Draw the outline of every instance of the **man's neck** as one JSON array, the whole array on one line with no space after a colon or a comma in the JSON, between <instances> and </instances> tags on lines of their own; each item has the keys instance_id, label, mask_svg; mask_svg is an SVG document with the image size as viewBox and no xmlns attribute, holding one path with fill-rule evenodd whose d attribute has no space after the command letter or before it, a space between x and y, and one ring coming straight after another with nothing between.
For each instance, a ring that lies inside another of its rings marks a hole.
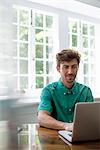
<instances>
[{"instance_id":1,"label":"man's neck","mask_svg":"<svg viewBox=\"0 0 100 150\"><path fill-rule=\"evenodd\" d=\"M71 83L66 83L62 81L60 81L64 84L63 85L69 89L71 89L73 87L74 83L75 82Z\"/></svg>"},{"instance_id":2,"label":"man's neck","mask_svg":"<svg viewBox=\"0 0 100 150\"><path fill-rule=\"evenodd\" d=\"M69 89L71 89L73 86L73 84L63 84Z\"/></svg>"}]
</instances>

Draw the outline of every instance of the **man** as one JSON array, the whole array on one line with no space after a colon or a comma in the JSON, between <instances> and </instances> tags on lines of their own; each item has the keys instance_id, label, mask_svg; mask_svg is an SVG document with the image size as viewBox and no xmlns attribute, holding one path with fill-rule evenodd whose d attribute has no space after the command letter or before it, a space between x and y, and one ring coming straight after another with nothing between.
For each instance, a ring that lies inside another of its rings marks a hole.
<instances>
[{"instance_id":1,"label":"man","mask_svg":"<svg viewBox=\"0 0 100 150\"><path fill-rule=\"evenodd\" d=\"M72 130L73 128L73 120L75 104L78 102L89 102L94 101L94 99L92 95L91 89L88 87L75 81L77 73L79 68L80 58L81 57L78 51L73 50L69 49L64 49L66 50L63 50L56 55L57 66L57 70L60 74L61 77L59 81L58 82L54 82L46 86L43 90L41 94L41 101L38 108L39 112L38 113L38 121L40 125L45 127L53 129L57 129Z\"/></svg>"}]
</instances>

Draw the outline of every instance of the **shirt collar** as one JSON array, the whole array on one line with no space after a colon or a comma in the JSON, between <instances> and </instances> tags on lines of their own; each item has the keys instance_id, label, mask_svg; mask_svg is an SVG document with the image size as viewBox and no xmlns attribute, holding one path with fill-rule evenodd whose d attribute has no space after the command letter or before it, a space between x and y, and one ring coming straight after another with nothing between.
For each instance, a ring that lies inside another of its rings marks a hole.
<instances>
[{"instance_id":1,"label":"shirt collar","mask_svg":"<svg viewBox=\"0 0 100 150\"><path fill-rule=\"evenodd\" d=\"M77 89L76 82L77 84L76 80L73 84L73 87L70 89L65 86L61 81L61 79L59 79L58 84L65 89L66 89L66 94L72 94L70 93L74 94L77 93Z\"/></svg>"}]
</instances>

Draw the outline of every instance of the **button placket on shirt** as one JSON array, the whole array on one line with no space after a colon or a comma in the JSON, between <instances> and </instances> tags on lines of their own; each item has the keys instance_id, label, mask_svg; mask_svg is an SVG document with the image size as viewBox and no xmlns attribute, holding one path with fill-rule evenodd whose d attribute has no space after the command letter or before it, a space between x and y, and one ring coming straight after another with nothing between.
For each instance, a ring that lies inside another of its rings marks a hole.
<instances>
[{"instance_id":1,"label":"button placket on shirt","mask_svg":"<svg viewBox=\"0 0 100 150\"><path fill-rule=\"evenodd\" d=\"M71 108L69 105L69 108L67 104L66 106L64 106L66 110L66 116L68 113L71 117L73 113L73 105ZM67 97L65 96L69 97L68 100L69 98L70 100L70 95L72 95L76 94L72 91L67 91L65 92L64 90L64 96ZM69 123L72 123L72 121L70 117L68 120Z\"/></svg>"}]
</instances>

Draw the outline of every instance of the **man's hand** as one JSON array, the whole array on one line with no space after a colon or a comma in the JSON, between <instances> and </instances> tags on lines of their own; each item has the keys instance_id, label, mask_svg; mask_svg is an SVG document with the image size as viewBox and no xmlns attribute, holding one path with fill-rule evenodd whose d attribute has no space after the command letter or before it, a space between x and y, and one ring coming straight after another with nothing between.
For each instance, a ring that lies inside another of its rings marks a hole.
<instances>
[{"instance_id":1,"label":"man's hand","mask_svg":"<svg viewBox=\"0 0 100 150\"><path fill-rule=\"evenodd\" d=\"M64 128L65 130L72 131L73 129L73 123L65 123Z\"/></svg>"}]
</instances>

